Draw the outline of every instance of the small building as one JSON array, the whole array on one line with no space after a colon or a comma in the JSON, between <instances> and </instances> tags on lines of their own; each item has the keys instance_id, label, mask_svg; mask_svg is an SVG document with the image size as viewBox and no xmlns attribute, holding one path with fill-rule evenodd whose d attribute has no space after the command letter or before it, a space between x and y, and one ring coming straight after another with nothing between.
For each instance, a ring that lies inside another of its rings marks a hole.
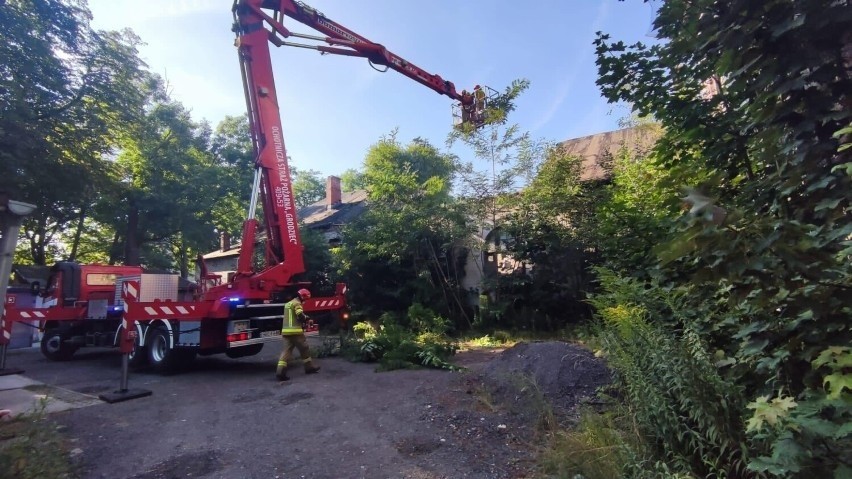
<instances>
[{"instance_id":1,"label":"small building","mask_svg":"<svg viewBox=\"0 0 852 479\"><path fill-rule=\"evenodd\" d=\"M341 192L340 178L331 175L326 182L326 198L300 209L298 213L303 228L308 228L323 234L331 248L338 245L343 241L342 230L344 226L362 214L366 210L367 194L366 190L358 190L350 192ZM240 244L232 245L228 234L223 234L220 240L220 249L203 255L203 259L207 268L208 274L216 274L220 276L222 282L227 282L230 274L236 272L240 249ZM258 244L264 240L262 232L258 237ZM196 277L201 273L197 269Z\"/></svg>"},{"instance_id":2,"label":"small building","mask_svg":"<svg viewBox=\"0 0 852 479\"><path fill-rule=\"evenodd\" d=\"M333 176L327 178L326 193L326 198L306 207L300 209L299 216L306 227L323 234L330 247L338 246L343 241L342 230L343 226L351 222L366 212L367 196L366 190L357 190L350 192L341 192L340 178Z\"/></svg>"}]
</instances>

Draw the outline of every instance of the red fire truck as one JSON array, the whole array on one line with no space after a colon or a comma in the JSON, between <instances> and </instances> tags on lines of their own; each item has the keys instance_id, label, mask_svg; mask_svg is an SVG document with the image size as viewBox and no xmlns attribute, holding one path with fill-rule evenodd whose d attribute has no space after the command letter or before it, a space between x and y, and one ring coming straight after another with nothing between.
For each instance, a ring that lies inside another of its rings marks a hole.
<instances>
[{"instance_id":1,"label":"red fire truck","mask_svg":"<svg viewBox=\"0 0 852 479\"><path fill-rule=\"evenodd\" d=\"M366 58L373 65L392 69L456 101L456 110L470 113L481 106L481 100L468 92L457 93L454 84L424 70L333 21L304 3L290 0L236 0L233 6L234 25L253 145L256 157L251 199L242 231L242 245L236 271L225 283L206 271L202 262L198 290L190 297L179 297L177 274L147 274L138 266L83 265L69 262L56 263L44 294L50 297L50 308L7 308L3 331L11 331L11 322L39 320L44 333L40 350L51 360L69 359L78 348L86 346L120 346L130 364L149 363L158 370L169 369L198 355L224 353L233 358L257 354L266 342L279 341L284 303L309 284L296 281L305 270L303 251L276 96L269 44L310 48L323 53ZM331 296L315 296L304 303L305 313L329 313L343 320L347 310L345 284L337 284ZM260 225L255 215L259 200L262 207L265 267L257 269L252 264ZM285 15L316 30L326 36L293 33L282 24ZM481 115L467 114L460 120L478 126ZM287 38L298 38L325 43L321 45L290 43ZM0 344L9 338L5 334L0 337Z\"/></svg>"}]
</instances>

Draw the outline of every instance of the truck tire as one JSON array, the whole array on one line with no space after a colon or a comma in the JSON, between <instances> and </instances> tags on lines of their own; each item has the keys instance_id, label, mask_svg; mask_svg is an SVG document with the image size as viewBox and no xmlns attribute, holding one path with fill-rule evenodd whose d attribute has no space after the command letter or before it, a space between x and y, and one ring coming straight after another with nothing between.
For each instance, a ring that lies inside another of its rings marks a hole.
<instances>
[{"instance_id":1,"label":"truck tire","mask_svg":"<svg viewBox=\"0 0 852 479\"><path fill-rule=\"evenodd\" d=\"M252 356L258 354L262 349L264 345L262 342L257 344L253 344L246 346L235 348L228 349L225 353L227 357L234 359L243 357Z\"/></svg>"},{"instance_id":2,"label":"truck tire","mask_svg":"<svg viewBox=\"0 0 852 479\"><path fill-rule=\"evenodd\" d=\"M59 329L50 329L45 332L40 343L40 349L43 355L50 360L55 361L65 361L70 359L79 347L64 341L68 339L68 335Z\"/></svg>"},{"instance_id":3,"label":"truck tire","mask_svg":"<svg viewBox=\"0 0 852 479\"><path fill-rule=\"evenodd\" d=\"M182 358L178 351L170 347L169 332L162 328L155 328L148 331L146 343L148 355L148 361L154 370L163 373L174 371L180 363Z\"/></svg>"}]
</instances>

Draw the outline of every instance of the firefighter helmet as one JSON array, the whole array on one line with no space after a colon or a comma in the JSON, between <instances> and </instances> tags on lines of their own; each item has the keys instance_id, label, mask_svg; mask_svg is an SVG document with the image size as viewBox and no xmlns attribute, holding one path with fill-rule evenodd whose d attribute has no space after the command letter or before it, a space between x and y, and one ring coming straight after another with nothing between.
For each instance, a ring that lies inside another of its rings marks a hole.
<instances>
[{"instance_id":1,"label":"firefighter helmet","mask_svg":"<svg viewBox=\"0 0 852 479\"><path fill-rule=\"evenodd\" d=\"M298 294L301 299L304 300L309 299L311 298L311 294L309 290L303 288L303 289L298 290Z\"/></svg>"}]
</instances>

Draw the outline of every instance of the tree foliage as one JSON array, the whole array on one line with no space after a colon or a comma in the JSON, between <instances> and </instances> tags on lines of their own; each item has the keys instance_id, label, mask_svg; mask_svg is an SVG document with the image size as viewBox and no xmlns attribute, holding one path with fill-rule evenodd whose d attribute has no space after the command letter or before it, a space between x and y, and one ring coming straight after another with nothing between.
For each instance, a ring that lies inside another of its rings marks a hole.
<instances>
[{"instance_id":1,"label":"tree foliage","mask_svg":"<svg viewBox=\"0 0 852 479\"><path fill-rule=\"evenodd\" d=\"M488 256L475 258L474 262L483 280L479 288L480 301L477 327L485 328L497 327L514 328L553 328L555 323L561 321L548 315L554 311L549 306L554 306L564 298L553 294L553 288L537 289L546 284L551 285L543 267L538 277L543 281L538 285L523 267L515 275L499 275L487 262L496 260L498 255L511 255L515 260L528 261L533 260L534 253L524 250L530 243L532 221L525 223L528 204L524 199L547 156L556 150L550 142L532 138L517 125L509 123L509 114L514 110L517 99L530 85L529 80L522 79L514 81L500 93L488 99L484 124L477 128L464 124L454 130L447 139L448 147L460 143L471 149L476 161L460 162L458 166L459 185L457 189L468 222L478 233L478 237L471 236L467 242L470 250ZM550 259L539 256L542 266Z\"/></svg>"},{"instance_id":2,"label":"tree foliage","mask_svg":"<svg viewBox=\"0 0 852 479\"><path fill-rule=\"evenodd\" d=\"M4 26L5 40L0 47L0 189L38 207L22 227L33 263L46 264L52 254L61 254L55 243L63 232L82 225L101 189L109 188L111 164L103 157L116 146L117 133L135 120L142 98L137 88L143 65L137 54L138 38L129 31L113 32L95 31L89 26L90 14L84 2L48 0L11 0L0 7L0 23Z\"/></svg>"},{"instance_id":3,"label":"tree foliage","mask_svg":"<svg viewBox=\"0 0 852 479\"><path fill-rule=\"evenodd\" d=\"M238 239L241 232L241 227L246 215L251 192L254 168L254 154L247 115L227 116L217 125L210 142L210 148L215 164L221 175L214 194L217 198L212 213L217 230L228 233L234 239Z\"/></svg>"},{"instance_id":4,"label":"tree foliage","mask_svg":"<svg viewBox=\"0 0 852 479\"><path fill-rule=\"evenodd\" d=\"M351 168L346 170L340 175L341 181L341 187L343 191L353 191L366 189L366 185L363 173L356 169Z\"/></svg>"},{"instance_id":5,"label":"tree foliage","mask_svg":"<svg viewBox=\"0 0 852 479\"><path fill-rule=\"evenodd\" d=\"M601 90L610 101L628 101L643 116L652 115L665 128L652 164L659 179L652 194L670 191L675 185L692 187L683 194L689 213L681 217L656 249L657 263L615 264L622 273L642 277L636 270L649 266L644 296L665 292L682 299L678 312L664 311L650 318L674 341L686 341L688 330L712 356L721 379L743 394L729 396L738 415L727 424L742 428L748 420L748 439L738 439L740 432L732 428L730 437L742 445L748 469L736 471L736 476L842 477L852 471L850 432L847 426L852 416L849 358L851 298L850 201L851 150L846 148L852 114L849 95L852 90L851 9L847 1L775 0L760 2L686 1L673 0L662 3L654 24L660 43L627 45L601 33L596 40ZM663 459L678 471L698 475L724 473L725 467L706 469L676 453ZM652 237L657 236L670 214L669 202L658 199ZM642 214L643 204L630 204L626 193L612 206ZM704 459L731 451L718 445L706 450ZM683 401L691 391L677 392L669 401ZM648 432L660 431L650 420L641 422ZM703 425L700 434L720 433ZM641 297L633 297L641 308L648 305ZM604 294L616 295L612 282Z\"/></svg>"},{"instance_id":6,"label":"tree foliage","mask_svg":"<svg viewBox=\"0 0 852 479\"><path fill-rule=\"evenodd\" d=\"M115 161L117 175L115 196L103 195L99 213L101 222L111 224L118 237L117 244L123 245L122 251L113 251L114 257L126 264L140 264L150 267L176 269L187 275L190 261L197 253L209 250L215 245L216 214L222 211L218 196L234 186L226 183L229 176L210 151L211 130L208 125L195 123L181 104L169 98L160 78L152 76L147 84L148 101L143 115L121 138L121 150Z\"/></svg>"},{"instance_id":7,"label":"tree foliage","mask_svg":"<svg viewBox=\"0 0 852 479\"><path fill-rule=\"evenodd\" d=\"M405 312L411 304L418 302L455 321L469 321L463 293L459 290L463 271L463 250L458 243L467 233L463 216L449 196L455 167L452 158L440 152L424 140L416 139L406 146L401 145L393 134L373 145L364 161L364 180L369 193L369 209L363 216L346 228L343 257L350 276L350 295L353 304L367 316L375 319L388 312Z\"/></svg>"},{"instance_id":8,"label":"tree foliage","mask_svg":"<svg viewBox=\"0 0 852 479\"><path fill-rule=\"evenodd\" d=\"M294 193L296 205L300 208L310 205L324 198L326 193L325 181L321 177L321 172L317 170L305 170L294 168L290 168L293 176L292 186Z\"/></svg>"}]
</instances>

